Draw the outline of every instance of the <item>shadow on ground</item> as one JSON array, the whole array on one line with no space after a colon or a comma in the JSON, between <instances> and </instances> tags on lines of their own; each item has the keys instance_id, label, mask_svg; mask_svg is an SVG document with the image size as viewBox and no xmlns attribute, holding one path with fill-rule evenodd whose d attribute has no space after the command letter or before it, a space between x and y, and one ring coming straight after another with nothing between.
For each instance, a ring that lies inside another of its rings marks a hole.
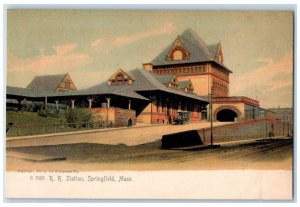
<instances>
[{"instance_id":1,"label":"shadow on ground","mask_svg":"<svg viewBox=\"0 0 300 207\"><path fill-rule=\"evenodd\" d=\"M8 148L7 152L21 153L35 155L64 157L67 161L79 163L136 163L134 162L142 163L161 162L162 164L169 162L179 163L189 162L194 160L203 161L214 158L225 162L230 161L241 160L250 162L255 161L267 161L274 162L290 158L292 154L292 148L291 139L269 140L261 140L248 143L238 144L224 145L216 149L209 149L188 151L182 150L162 150L160 141L134 146L127 146L122 144L116 145L95 144L91 143L67 144L63 145L51 146L23 147L13 148ZM285 149L287 150L281 150L281 148Z\"/></svg>"}]
</instances>

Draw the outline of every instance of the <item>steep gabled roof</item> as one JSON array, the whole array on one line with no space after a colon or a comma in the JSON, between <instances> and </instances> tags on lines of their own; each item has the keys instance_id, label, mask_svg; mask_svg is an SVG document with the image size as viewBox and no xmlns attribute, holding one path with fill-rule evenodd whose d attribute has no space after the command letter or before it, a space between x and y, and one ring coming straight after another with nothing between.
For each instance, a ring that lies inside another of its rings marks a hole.
<instances>
[{"instance_id":1,"label":"steep gabled roof","mask_svg":"<svg viewBox=\"0 0 300 207\"><path fill-rule=\"evenodd\" d=\"M133 91L131 85L108 85L106 81L86 89L76 90L72 90L61 92L57 92L52 95L53 96L61 97L62 96L76 96L95 95L115 95L132 98L143 100L150 100Z\"/></svg>"},{"instance_id":2,"label":"steep gabled roof","mask_svg":"<svg viewBox=\"0 0 300 207\"><path fill-rule=\"evenodd\" d=\"M108 85L106 80L103 82L87 89L76 90L72 90L60 92L39 91L31 90L26 88L22 88L12 87L7 86L7 95L19 95L25 97L46 97L44 96L53 97L74 96L97 95L115 95L149 101L150 100L139 93L139 92L148 91L163 91L168 93L185 97L202 101L207 103L207 100L193 93L187 93L176 89L170 88L166 86L158 80L154 74L144 70L140 69L135 69L126 73L135 81L130 85ZM174 75L171 76L174 77Z\"/></svg>"},{"instance_id":3,"label":"steep gabled roof","mask_svg":"<svg viewBox=\"0 0 300 207\"><path fill-rule=\"evenodd\" d=\"M161 81L157 79L158 76L150 72L140 69L134 69L127 74L135 80L131 85L109 85L105 82L94 86L85 90L74 91L70 91L67 93L75 93L73 94L80 93L87 94L91 93L98 94L110 94L123 95L130 96L128 95L134 96L138 95L137 98L144 99L148 99L138 94L139 92L148 91L162 91L173 94L182 96L207 102L207 100L196 95L192 93L188 93L165 86ZM174 78L174 75L169 76Z\"/></svg>"},{"instance_id":4,"label":"steep gabled roof","mask_svg":"<svg viewBox=\"0 0 300 207\"><path fill-rule=\"evenodd\" d=\"M124 74L125 77L131 80L135 80L131 77L130 78L130 74L129 76L125 71L120 68L121 69L118 69L113 75L112 74L108 80L109 81L113 80L117 77L115 76L121 73Z\"/></svg>"},{"instance_id":5,"label":"steep gabled roof","mask_svg":"<svg viewBox=\"0 0 300 207\"><path fill-rule=\"evenodd\" d=\"M26 88L17 87L11 86L6 86L6 94L9 95L23 97L23 98L28 97L34 98L35 97L55 96L53 95L58 94L57 92L44 90L40 89L41 90L33 90Z\"/></svg>"},{"instance_id":6,"label":"steep gabled roof","mask_svg":"<svg viewBox=\"0 0 300 207\"><path fill-rule=\"evenodd\" d=\"M55 75L52 75L36 76L29 84L26 88L28 89L35 90L43 90L51 92L55 91L59 85L64 79L67 75L68 74L59 74Z\"/></svg>"},{"instance_id":7,"label":"steep gabled roof","mask_svg":"<svg viewBox=\"0 0 300 207\"><path fill-rule=\"evenodd\" d=\"M132 77L137 77L135 82L133 85L135 92L157 90L163 91L168 93L186 97L189 98L207 102L207 99L201 97L193 93L188 93L172 88L166 86L159 81L153 73L143 70L139 69L135 69L135 70L129 72Z\"/></svg>"},{"instance_id":8,"label":"steep gabled roof","mask_svg":"<svg viewBox=\"0 0 300 207\"><path fill-rule=\"evenodd\" d=\"M215 44L208 45L208 48L210 52L213 56L215 60L216 61L221 64L223 64L223 55L221 43L220 41L219 43ZM221 56L221 60L219 60L219 53Z\"/></svg>"},{"instance_id":9,"label":"steep gabled roof","mask_svg":"<svg viewBox=\"0 0 300 207\"><path fill-rule=\"evenodd\" d=\"M215 58L216 58L219 45L219 43L215 44L212 44L208 45L208 48L211 55Z\"/></svg>"},{"instance_id":10,"label":"steep gabled roof","mask_svg":"<svg viewBox=\"0 0 300 207\"><path fill-rule=\"evenodd\" d=\"M209 48L206 44L202 39L196 32L191 29L187 29L180 36L176 37L179 38L186 49L189 53L190 55L189 59L177 60L169 60L167 57L169 53L172 48L174 43L169 44L151 63L155 66L171 65L178 64L194 63L205 62L213 62L221 66L226 70L229 72L231 72L230 70L226 68L223 64L217 61L216 61L214 52L215 50L215 45L211 45Z\"/></svg>"},{"instance_id":11,"label":"steep gabled roof","mask_svg":"<svg viewBox=\"0 0 300 207\"><path fill-rule=\"evenodd\" d=\"M163 84L167 84L171 82L175 75L152 75Z\"/></svg>"}]
</instances>

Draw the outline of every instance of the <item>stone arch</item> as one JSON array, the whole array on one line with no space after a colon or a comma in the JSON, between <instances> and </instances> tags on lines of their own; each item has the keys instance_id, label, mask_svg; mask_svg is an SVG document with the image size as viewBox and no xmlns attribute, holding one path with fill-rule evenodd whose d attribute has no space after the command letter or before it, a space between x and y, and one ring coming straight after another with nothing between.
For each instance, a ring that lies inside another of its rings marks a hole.
<instances>
[{"instance_id":1,"label":"stone arch","mask_svg":"<svg viewBox=\"0 0 300 207\"><path fill-rule=\"evenodd\" d=\"M217 120L218 113L221 112L221 113L225 111L226 110L227 110L231 111L235 113L237 117L237 120L240 120L242 115L242 113L237 107L230 105L223 105L225 106L221 106L215 109L213 113L213 119L216 120Z\"/></svg>"}]
</instances>

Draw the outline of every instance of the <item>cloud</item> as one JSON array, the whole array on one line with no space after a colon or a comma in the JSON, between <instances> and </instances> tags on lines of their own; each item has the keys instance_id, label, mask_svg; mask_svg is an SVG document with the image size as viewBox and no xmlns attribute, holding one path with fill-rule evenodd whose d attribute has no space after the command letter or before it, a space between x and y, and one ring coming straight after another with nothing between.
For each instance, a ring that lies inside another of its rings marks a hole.
<instances>
[{"instance_id":1,"label":"cloud","mask_svg":"<svg viewBox=\"0 0 300 207\"><path fill-rule=\"evenodd\" d=\"M62 45L54 46L53 47L57 55L65 55L73 51L77 46L76 44L66 44Z\"/></svg>"},{"instance_id":2,"label":"cloud","mask_svg":"<svg viewBox=\"0 0 300 207\"><path fill-rule=\"evenodd\" d=\"M103 40L100 38L97 39L91 43L91 47L95 48L96 47L97 47L103 43Z\"/></svg>"},{"instance_id":3,"label":"cloud","mask_svg":"<svg viewBox=\"0 0 300 207\"><path fill-rule=\"evenodd\" d=\"M272 103L272 96L280 97L287 92L292 91L293 85L293 52L291 51L281 58L277 60L270 58L264 58L256 60L264 63L263 66L256 68L251 71L240 76L232 79L231 84L231 95L248 95L252 97L252 98L259 94L259 96L261 103ZM291 96L289 100L285 96L281 102L283 104L289 102L291 103Z\"/></svg>"},{"instance_id":4,"label":"cloud","mask_svg":"<svg viewBox=\"0 0 300 207\"><path fill-rule=\"evenodd\" d=\"M71 75L73 80L76 85L77 88L80 89L88 88L101 83L104 81L108 80L109 78L117 69L115 70L109 69L111 68L105 68L102 67L98 68L96 69L98 70L88 69L83 72L82 70L77 70L73 71Z\"/></svg>"},{"instance_id":5,"label":"cloud","mask_svg":"<svg viewBox=\"0 0 300 207\"><path fill-rule=\"evenodd\" d=\"M173 23L170 23L163 26L164 27L153 28L153 29L141 32L126 36L117 37L112 43L114 45L121 46L129 44L137 41L143 39L153 36L166 34L169 35L174 31L174 27Z\"/></svg>"},{"instance_id":6,"label":"cloud","mask_svg":"<svg viewBox=\"0 0 300 207\"><path fill-rule=\"evenodd\" d=\"M162 26L148 30L128 35L121 36L114 38L116 39L108 40L104 40L101 38L99 38L95 40L91 43L91 47L96 48L100 45L102 45L106 52L111 50L115 48L123 47L124 46L143 39L154 36L161 35L168 35L172 34L175 28L173 23L169 23Z\"/></svg>"},{"instance_id":7,"label":"cloud","mask_svg":"<svg viewBox=\"0 0 300 207\"><path fill-rule=\"evenodd\" d=\"M90 62L90 59L88 55L83 53L74 53L73 50L78 46L75 44L66 44L62 45L54 46L53 47L56 53L52 55L46 56L43 53L43 49L41 49L41 55L33 57L22 59L18 58L14 56L10 56L8 60L8 67L7 72L31 72L37 74L41 74L45 73L50 74L61 72L66 72L72 69Z\"/></svg>"}]
</instances>

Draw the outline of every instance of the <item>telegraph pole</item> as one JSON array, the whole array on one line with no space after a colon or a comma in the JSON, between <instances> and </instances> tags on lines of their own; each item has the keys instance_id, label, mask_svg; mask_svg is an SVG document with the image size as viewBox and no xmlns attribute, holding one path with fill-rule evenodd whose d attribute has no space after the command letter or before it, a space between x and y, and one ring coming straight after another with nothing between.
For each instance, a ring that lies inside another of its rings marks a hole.
<instances>
[{"instance_id":1,"label":"telegraph pole","mask_svg":"<svg viewBox=\"0 0 300 207\"><path fill-rule=\"evenodd\" d=\"M211 126L210 124L211 138L211 147L213 144L213 121L212 106L212 100L213 94L211 91L210 96L210 120L211 124L210 122Z\"/></svg>"},{"instance_id":2,"label":"telegraph pole","mask_svg":"<svg viewBox=\"0 0 300 207\"><path fill-rule=\"evenodd\" d=\"M284 136L284 129L285 131L284 126L284 118L285 120L284 114L284 110L282 113L282 119L283 133L283 138Z\"/></svg>"},{"instance_id":3,"label":"telegraph pole","mask_svg":"<svg viewBox=\"0 0 300 207\"><path fill-rule=\"evenodd\" d=\"M288 138L290 135L290 124L289 117L287 117L287 128Z\"/></svg>"},{"instance_id":4,"label":"telegraph pole","mask_svg":"<svg viewBox=\"0 0 300 207\"><path fill-rule=\"evenodd\" d=\"M266 127L265 129L266 133L266 138L268 138L268 116L267 118L268 111L269 110L265 109L265 114L266 124L265 128Z\"/></svg>"}]
</instances>

